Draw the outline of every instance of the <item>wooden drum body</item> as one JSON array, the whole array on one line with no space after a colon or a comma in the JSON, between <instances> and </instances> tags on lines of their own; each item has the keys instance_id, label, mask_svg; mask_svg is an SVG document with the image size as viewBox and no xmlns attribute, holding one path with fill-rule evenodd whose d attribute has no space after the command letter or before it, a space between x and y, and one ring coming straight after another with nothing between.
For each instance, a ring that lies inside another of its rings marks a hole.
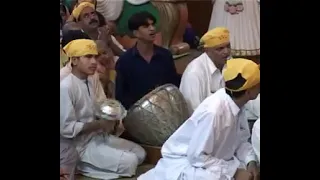
<instances>
[{"instance_id":1,"label":"wooden drum body","mask_svg":"<svg viewBox=\"0 0 320 180\"><path fill-rule=\"evenodd\" d=\"M188 118L190 114L189 114L186 102L183 96L177 87L171 84L166 84L159 87L149 93L137 102L129 109L128 114L124 121L124 125L129 134L133 139L136 142L147 145L156 146L162 146L163 144L184 121Z\"/></svg>"}]
</instances>

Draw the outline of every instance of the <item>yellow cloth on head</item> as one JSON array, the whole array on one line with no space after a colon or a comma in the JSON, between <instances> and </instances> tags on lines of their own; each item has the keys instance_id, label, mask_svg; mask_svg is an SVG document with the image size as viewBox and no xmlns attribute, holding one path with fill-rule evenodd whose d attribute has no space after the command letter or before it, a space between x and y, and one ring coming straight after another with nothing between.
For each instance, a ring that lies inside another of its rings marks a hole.
<instances>
[{"instance_id":1,"label":"yellow cloth on head","mask_svg":"<svg viewBox=\"0 0 320 180\"><path fill-rule=\"evenodd\" d=\"M88 55L98 55L97 47L96 43L92 40L86 39L78 39L70 42L65 46L63 48L66 53L68 57L78 57Z\"/></svg>"},{"instance_id":2,"label":"yellow cloth on head","mask_svg":"<svg viewBox=\"0 0 320 180\"><path fill-rule=\"evenodd\" d=\"M251 88L259 83L260 83L260 72L259 65L252 61L247 59L237 58L235 59L231 59L227 61L226 67L223 71L223 77L225 82L235 79L239 74L247 81L240 88L236 89L230 89L226 87L226 89L231 90L229 91L237 92Z\"/></svg>"},{"instance_id":3,"label":"yellow cloth on head","mask_svg":"<svg viewBox=\"0 0 320 180\"><path fill-rule=\"evenodd\" d=\"M68 59L69 60L67 56L62 49L61 47L60 52L60 68L61 70L62 66L63 68L67 61L68 63Z\"/></svg>"},{"instance_id":4,"label":"yellow cloth on head","mask_svg":"<svg viewBox=\"0 0 320 180\"><path fill-rule=\"evenodd\" d=\"M93 8L94 10L95 8L94 4L87 2L84 2L80 3L77 7L76 6L72 12L72 15L77 21L79 17L84 8L89 7Z\"/></svg>"},{"instance_id":5,"label":"yellow cloth on head","mask_svg":"<svg viewBox=\"0 0 320 180\"><path fill-rule=\"evenodd\" d=\"M224 43L228 43L230 38L229 35L229 30L223 27L218 27L211 30L204 34L200 40L200 42L205 48L208 47L214 47L220 45Z\"/></svg>"}]
</instances>

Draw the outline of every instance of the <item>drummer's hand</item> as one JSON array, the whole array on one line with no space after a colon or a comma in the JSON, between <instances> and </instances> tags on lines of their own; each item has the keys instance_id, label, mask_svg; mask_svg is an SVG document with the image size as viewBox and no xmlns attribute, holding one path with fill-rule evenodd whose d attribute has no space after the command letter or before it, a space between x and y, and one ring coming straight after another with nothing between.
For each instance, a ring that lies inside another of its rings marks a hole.
<instances>
[{"instance_id":1,"label":"drummer's hand","mask_svg":"<svg viewBox=\"0 0 320 180\"><path fill-rule=\"evenodd\" d=\"M104 27L99 27L98 29L101 34L99 40L101 40L107 42L108 45L110 45L110 40L112 43L112 38L110 32L110 28L107 26L102 26Z\"/></svg>"},{"instance_id":2,"label":"drummer's hand","mask_svg":"<svg viewBox=\"0 0 320 180\"><path fill-rule=\"evenodd\" d=\"M124 126L122 122L123 121L120 121L115 130L114 136L115 135L116 136L120 136L125 130Z\"/></svg>"},{"instance_id":3,"label":"drummer's hand","mask_svg":"<svg viewBox=\"0 0 320 180\"><path fill-rule=\"evenodd\" d=\"M60 180L68 180L69 178L68 177L70 176L64 169L60 168Z\"/></svg>"},{"instance_id":4,"label":"drummer's hand","mask_svg":"<svg viewBox=\"0 0 320 180\"><path fill-rule=\"evenodd\" d=\"M116 121L106 120L101 120L101 129L105 132L109 134L113 132L114 130L114 126L115 128Z\"/></svg>"}]
</instances>

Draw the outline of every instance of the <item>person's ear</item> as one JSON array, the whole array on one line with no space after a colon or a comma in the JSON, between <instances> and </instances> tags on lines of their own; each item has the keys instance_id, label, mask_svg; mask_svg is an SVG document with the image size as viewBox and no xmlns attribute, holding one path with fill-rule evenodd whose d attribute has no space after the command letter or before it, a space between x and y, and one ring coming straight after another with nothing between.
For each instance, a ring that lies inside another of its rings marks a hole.
<instances>
[{"instance_id":1,"label":"person's ear","mask_svg":"<svg viewBox=\"0 0 320 180\"><path fill-rule=\"evenodd\" d=\"M246 96L250 98L248 99L255 99L258 93L257 92L258 89L256 89L260 87L257 86L255 86L247 90L246 91Z\"/></svg>"},{"instance_id":2,"label":"person's ear","mask_svg":"<svg viewBox=\"0 0 320 180\"><path fill-rule=\"evenodd\" d=\"M72 57L71 59L71 63L74 67L75 66L78 64L78 58L76 57Z\"/></svg>"},{"instance_id":3,"label":"person's ear","mask_svg":"<svg viewBox=\"0 0 320 180\"><path fill-rule=\"evenodd\" d=\"M133 30L133 33L134 37L138 38L139 36L139 32L137 30Z\"/></svg>"},{"instance_id":4,"label":"person's ear","mask_svg":"<svg viewBox=\"0 0 320 180\"><path fill-rule=\"evenodd\" d=\"M252 88L248 89L247 89L244 94L246 95L244 96L251 98L252 94Z\"/></svg>"}]
</instances>

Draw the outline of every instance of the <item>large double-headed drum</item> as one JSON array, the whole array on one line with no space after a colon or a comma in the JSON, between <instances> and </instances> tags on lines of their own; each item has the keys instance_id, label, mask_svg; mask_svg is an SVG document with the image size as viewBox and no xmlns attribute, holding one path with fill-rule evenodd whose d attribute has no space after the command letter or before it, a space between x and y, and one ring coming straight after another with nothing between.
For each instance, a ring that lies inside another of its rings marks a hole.
<instances>
[{"instance_id":1,"label":"large double-headed drum","mask_svg":"<svg viewBox=\"0 0 320 180\"><path fill-rule=\"evenodd\" d=\"M133 105L129 110L127 116L124 121L124 125L129 134L134 141L142 144L156 146L162 146L163 144L184 121L188 118L190 114L185 100L183 96L177 87L171 84L166 84L159 87L149 93Z\"/></svg>"}]
</instances>

